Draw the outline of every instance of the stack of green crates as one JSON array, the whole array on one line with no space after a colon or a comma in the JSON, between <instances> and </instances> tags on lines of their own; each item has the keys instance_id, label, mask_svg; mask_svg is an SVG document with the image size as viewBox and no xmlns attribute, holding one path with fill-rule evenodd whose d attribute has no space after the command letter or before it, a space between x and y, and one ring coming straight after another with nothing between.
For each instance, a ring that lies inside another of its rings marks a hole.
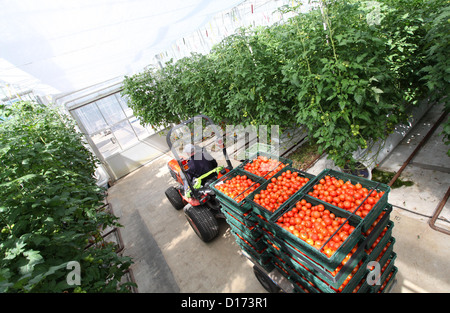
<instances>
[{"instance_id":1,"label":"stack of green crates","mask_svg":"<svg viewBox=\"0 0 450 313\"><path fill-rule=\"evenodd\" d=\"M275 269L292 283L293 292L326 293L375 293L389 290L397 272L395 265L396 254L394 250L395 238L391 236L394 224L390 219L392 205L388 203L389 186L355 176L328 169L316 176L288 167L273 176L276 177L286 170L297 171L301 175L310 178L309 182L293 195L273 213L253 202L254 195L265 189L269 181L244 170L242 165L215 181L211 186L222 205L222 210L237 242L244 252L256 263L268 272ZM276 224L279 217L293 208L300 199L304 199L313 205L322 204L337 216L344 217L355 229L333 255L329 257ZM326 175L332 176L345 181L350 180L354 184L358 183L370 190L385 191L384 195L365 218L308 195L309 191ZM218 184L237 175L246 175L255 182L259 182L261 186L239 203L214 188ZM351 258L346 257L351 252Z\"/></svg>"},{"instance_id":2,"label":"stack of green crates","mask_svg":"<svg viewBox=\"0 0 450 313\"><path fill-rule=\"evenodd\" d=\"M273 265L271 261L272 256L267 246L266 239L261 226L252 211L250 204L245 201L238 202L234 199L216 189L215 186L224 182L238 175L247 175L248 178L255 182L264 183L265 179L244 171L239 168L236 168L231 171L214 182L209 186L216 192L216 198L221 202L221 210L224 215L234 237L236 242L247 255L250 255L253 261L257 263L263 268L268 271L273 270Z\"/></svg>"}]
</instances>

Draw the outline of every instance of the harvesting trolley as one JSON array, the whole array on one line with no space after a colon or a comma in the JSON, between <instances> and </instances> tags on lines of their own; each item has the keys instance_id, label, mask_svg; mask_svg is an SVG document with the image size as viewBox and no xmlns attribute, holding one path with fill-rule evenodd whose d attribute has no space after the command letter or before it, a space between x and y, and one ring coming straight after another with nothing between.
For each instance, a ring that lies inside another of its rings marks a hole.
<instances>
[{"instance_id":1,"label":"harvesting trolley","mask_svg":"<svg viewBox=\"0 0 450 313\"><path fill-rule=\"evenodd\" d=\"M183 210L186 217L189 223L197 235L205 242L212 241L218 234L219 228L217 219L224 217L220 209L221 205L217 199L214 190L209 188L208 185L228 172L233 168L228 156L220 128L212 122L208 116L202 115L198 115L174 126L167 134L166 139L167 143L172 152L174 158L168 162L168 168L177 185L168 187L165 194L169 201L176 210ZM226 165L217 167L192 181L188 179L183 180L188 169L188 160L180 155L180 149L190 143L194 143L198 148L205 149L197 144L213 143L221 148ZM204 121L208 130L206 132L203 126ZM186 184L189 191L186 193L184 189Z\"/></svg>"}]
</instances>

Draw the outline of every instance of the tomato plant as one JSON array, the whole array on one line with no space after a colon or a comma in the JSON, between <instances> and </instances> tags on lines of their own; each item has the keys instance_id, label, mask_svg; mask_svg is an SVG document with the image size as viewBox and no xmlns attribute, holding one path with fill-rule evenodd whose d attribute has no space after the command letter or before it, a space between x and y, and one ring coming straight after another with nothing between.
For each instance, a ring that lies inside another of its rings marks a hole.
<instances>
[{"instance_id":1,"label":"tomato plant","mask_svg":"<svg viewBox=\"0 0 450 313\"><path fill-rule=\"evenodd\" d=\"M131 264L131 258L118 256L114 251L114 245L108 244L87 248L90 239L94 236L98 238L104 227L118 226L117 217L99 208L103 205L104 191L98 187L93 176L97 161L83 143L82 135L76 131L73 121L57 112L46 107L27 102L20 102L10 107L1 107L4 119L0 124L0 256L0 292L64 292L68 291L107 292L125 291L126 285L119 285L121 278ZM80 264L82 286L68 285L66 277L69 273L65 265L74 260Z\"/></svg>"}]
</instances>

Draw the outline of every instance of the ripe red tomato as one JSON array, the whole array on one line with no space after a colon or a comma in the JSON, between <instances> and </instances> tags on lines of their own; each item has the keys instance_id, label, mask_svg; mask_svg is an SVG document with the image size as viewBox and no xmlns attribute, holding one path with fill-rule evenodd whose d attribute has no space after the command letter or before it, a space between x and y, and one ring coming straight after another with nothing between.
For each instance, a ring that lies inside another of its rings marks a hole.
<instances>
[{"instance_id":1,"label":"ripe red tomato","mask_svg":"<svg viewBox=\"0 0 450 313\"><path fill-rule=\"evenodd\" d=\"M321 204L314 206L309 203L303 198L294 205L292 209L284 213L277 221L277 225L290 232L295 236L304 241L315 248L320 249L327 240L329 242L320 251L330 258L335 252L345 241L354 229L344 218L337 217ZM330 238L342 224L342 228L330 239ZM294 214L294 209L298 212ZM299 211L299 207L303 208ZM308 206L310 209L305 208Z\"/></svg>"},{"instance_id":2,"label":"ripe red tomato","mask_svg":"<svg viewBox=\"0 0 450 313\"><path fill-rule=\"evenodd\" d=\"M283 168L287 166L287 165L275 159L268 158L263 156L258 156L257 158L248 163L244 165L244 170L252 173L259 176L265 176L267 179L272 177L279 171Z\"/></svg>"},{"instance_id":3,"label":"ripe red tomato","mask_svg":"<svg viewBox=\"0 0 450 313\"><path fill-rule=\"evenodd\" d=\"M300 176L299 177L298 172L292 172L291 170L287 170L276 177L272 177L266 188L259 193L259 196L255 195L253 201L268 210L273 212L277 209L284 203L296 192L308 182L309 182L309 178ZM266 195L272 200L268 202L260 200L263 195ZM297 209L301 209L300 203Z\"/></svg>"},{"instance_id":4,"label":"ripe red tomato","mask_svg":"<svg viewBox=\"0 0 450 313\"><path fill-rule=\"evenodd\" d=\"M235 201L240 202L252 192L258 188L261 184L253 182L250 178L249 180L246 175L239 175L227 180L222 184L215 185L215 188L226 195L232 198L236 198Z\"/></svg>"}]
</instances>

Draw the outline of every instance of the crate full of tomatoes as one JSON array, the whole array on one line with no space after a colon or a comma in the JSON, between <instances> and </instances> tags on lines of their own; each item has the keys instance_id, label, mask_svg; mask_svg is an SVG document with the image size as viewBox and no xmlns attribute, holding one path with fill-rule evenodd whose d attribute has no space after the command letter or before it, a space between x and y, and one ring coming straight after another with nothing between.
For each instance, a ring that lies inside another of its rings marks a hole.
<instances>
[{"instance_id":1,"label":"crate full of tomatoes","mask_svg":"<svg viewBox=\"0 0 450 313\"><path fill-rule=\"evenodd\" d=\"M389 187L380 183L332 170L326 169L316 176L291 167L292 162L286 159L272 158L268 155L258 154L219 179L211 185L221 203L232 233L243 250L257 263L268 271L274 268L288 279L300 292L323 292L327 293L356 292L385 292L391 286L397 272L394 262L396 258L393 248L395 240L392 236L393 223L390 219L391 206L388 202ZM374 275L371 262L379 262L381 271L379 280L375 285L371 279Z\"/></svg>"},{"instance_id":2,"label":"crate full of tomatoes","mask_svg":"<svg viewBox=\"0 0 450 313\"><path fill-rule=\"evenodd\" d=\"M265 152L259 152L252 155L245 161L239 166L239 168L250 174L256 175L265 179L269 179L285 167L292 166L293 162L291 160L275 155Z\"/></svg>"},{"instance_id":3,"label":"crate full of tomatoes","mask_svg":"<svg viewBox=\"0 0 450 313\"><path fill-rule=\"evenodd\" d=\"M308 195L316 198L323 203L325 203L337 208L345 210L357 216L363 223L362 227L363 231L368 229L386 206L390 187L387 185L359 177L329 169L326 169L318 175L313 183L309 186L307 191Z\"/></svg>"},{"instance_id":4,"label":"crate full of tomatoes","mask_svg":"<svg viewBox=\"0 0 450 313\"><path fill-rule=\"evenodd\" d=\"M246 173L240 169L236 168L209 185L212 190L214 190L219 201L243 212L248 210L249 207L244 200L251 193L258 188L261 184L265 182L266 180L260 177Z\"/></svg>"},{"instance_id":5,"label":"crate full of tomatoes","mask_svg":"<svg viewBox=\"0 0 450 313\"><path fill-rule=\"evenodd\" d=\"M361 228L362 224L350 213L321 203L308 195L298 194L289 205L269 220L273 222L272 232L278 239L284 241L286 245L298 250L310 258L316 261L326 268L331 270L335 268L343 261L346 256L356 245L361 238Z\"/></svg>"},{"instance_id":6,"label":"crate full of tomatoes","mask_svg":"<svg viewBox=\"0 0 450 313\"><path fill-rule=\"evenodd\" d=\"M384 282L383 277L393 277L388 274L381 276L380 283L368 289L366 279L371 273L368 267L371 261L380 262L383 275L387 271L395 271L393 259L388 269L385 265L387 260L395 258L391 245L390 250L386 252L391 242L395 241L391 235L393 224L389 219L389 214L392 208L389 204L384 213L367 232L361 232L361 222L351 216L315 201L313 197L306 196L297 198L294 204L283 211L272 219L276 225L273 232L266 237L276 259L283 260L277 264L285 264L285 271L291 274L287 277L297 284L301 284L306 278L309 287L313 286L315 291L333 293L375 290L377 286Z\"/></svg>"},{"instance_id":7,"label":"crate full of tomatoes","mask_svg":"<svg viewBox=\"0 0 450 313\"><path fill-rule=\"evenodd\" d=\"M252 205L253 211L261 215L265 218L268 219L273 216L276 212L284 207L294 195L298 194L303 189L307 188L308 184L312 181L315 176L291 167L285 167L279 171L272 177L262 184L247 197L247 202Z\"/></svg>"}]
</instances>

